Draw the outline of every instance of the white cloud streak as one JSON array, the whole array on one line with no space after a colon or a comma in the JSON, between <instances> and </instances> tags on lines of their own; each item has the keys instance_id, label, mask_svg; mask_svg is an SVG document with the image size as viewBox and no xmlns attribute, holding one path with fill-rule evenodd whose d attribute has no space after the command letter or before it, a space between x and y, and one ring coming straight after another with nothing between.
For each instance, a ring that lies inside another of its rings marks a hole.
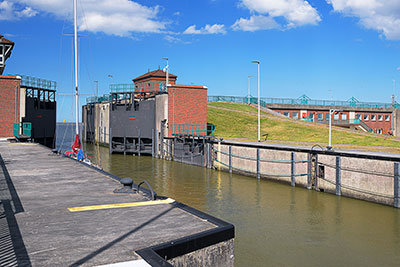
<instances>
[{"instance_id":1,"label":"white cloud streak","mask_svg":"<svg viewBox=\"0 0 400 267\"><path fill-rule=\"evenodd\" d=\"M206 26L199 29L196 28L196 25L189 26L183 33L184 34L226 34L225 26L222 24L217 24L211 25L207 24Z\"/></svg>"},{"instance_id":2,"label":"white cloud streak","mask_svg":"<svg viewBox=\"0 0 400 267\"><path fill-rule=\"evenodd\" d=\"M332 5L334 11L342 14L346 16L356 17L359 18L359 22L364 28L375 30L379 32L389 40L400 40L400 1L396 0L326 0L328 4Z\"/></svg>"},{"instance_id":3,"label":"white cloud streak","mask_svg":"<svg viewBox=\"0 0 400 267\"><path fill-rule=\"evenodd\" d=\"M302 0L241 0L240 5L241 6L247 9L254 14L249 19L241 18L236 21L232 26L233 29L238 30L250 31L271 29L280 28L292 28L307 25L316 25L322 20L317 10L306 1ZM279 17L282 18L286 21L286 25L279 25L274 19Z\"/></svg>"},{"instance_id":4,"label":"white cloud streak","mask_svg":"<svg viewBox=\"0 0 400 267\"><path fill-rule=\"evenodd\" d=\"M78 20L79 30L93 32L102 32L110 35L125 36L130 36L133 32L152 33L160 32L165 29L167 23L162 21L158 18L160 9L160 6L148 7L133 1L127 0L83 0L78 2ZM23 10L15 10L15 5L11 4L11 9L9 2L6 0L0 3L0 20L4 12L5 14L4 19L10 20L14 14L20 17L27 17L36 15L38 11L55 16L58 18L72 20L72 1L68 0L13 0L20 6L24 6Z\"/></svg>"}]
</instances>

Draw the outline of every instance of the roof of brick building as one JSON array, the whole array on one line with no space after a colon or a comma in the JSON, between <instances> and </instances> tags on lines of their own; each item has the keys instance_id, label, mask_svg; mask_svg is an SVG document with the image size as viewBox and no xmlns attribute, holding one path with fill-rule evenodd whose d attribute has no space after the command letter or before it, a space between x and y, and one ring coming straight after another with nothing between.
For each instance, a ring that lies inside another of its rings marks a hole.
<instances>
[{"instance_id":1,"label":"roof of brick building","mask_svg":"<svg viewBox=\"0 0 400 267\"><path fill-rule=\"evenodd\" d=\"M144 74L140 76L133 79L134 82L148 78L153 77L162 77L160 78L166 77L166 72L160 69L153 71ZM177 77L177 76L170 73L168 74L169 78L176 79Z\"/></svg>"},{"instance_id":2,"label":"roof of brick building","mask_svg":"<svg viewBox=\"0 0 400 267\"><path fill-rule=\"evenodd\" d=\"M14 45L14 42L11 41L5 38L4 37L4 36L0 34L0 43L5 44L9 44Z\"/></svg>"}]
</instances>

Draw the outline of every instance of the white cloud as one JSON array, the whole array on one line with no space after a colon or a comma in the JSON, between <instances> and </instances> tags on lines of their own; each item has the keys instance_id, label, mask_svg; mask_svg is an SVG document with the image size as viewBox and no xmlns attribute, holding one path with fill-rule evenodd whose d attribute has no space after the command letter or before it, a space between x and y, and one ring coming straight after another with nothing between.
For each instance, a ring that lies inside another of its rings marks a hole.
<instances>
[{"instance_id":1,"label":"white cloud","mask_svg":"<svg viewBox=\"0 0 400 267\"><path fill-rule=\"evenodd\" d=\"M272 17L259 15L254 15L247 19L241 18L235 22L232 26L233 30L251 31L251 32L259 30L279 29L281 27L280 26Z\"/></svg>"},{"instance_id":2,"label":"white cloud","mask_svg":"<svg viewBox=\"0 0 400 267\"><path fill-rule=\"evenodd\" d=\"M221 24L217 24L211 25L207 24L206 26L199 29L196 29L196 25L189 26L183 33L184 34L226 34L225 25Z\"/></svg>"},{"instance_id":3,"label":"white cloud","mask_svg":"<svg viewBox=\"0 0 400 267\"><path fill-rule=\"evenodd\" d=\"M326 0L328 4L332 5L334 11L341 13L346 16L358 17L361 25L368 29L372 29L378 31L388 39L391 40L400 40L400 1L396 0Z\"/></svg>"},{"instance_id":4,"label":"white cloud","mask_svg":"<svg viewBox=\"0 0 400 267\"><path fill-rule=\"evenodd\" d=\"M17 20L21 18L35 16L38 12L32 9L33 8L27 7L23 8L23 9L16 7L14 3L10 1L5 0L1 2L0 3L0 20Z\"/></svg>"},{"instance_id":5,"label":"white cloud","mask_svg":"<svg viewBox=\"0 0 400 267\"><path fill-rule=\"evenodd\" d=\"M78 2L78 18L79 30L93 32L103 32L110 35L125 36L130 36L132 32L160 32L165 29L166 23L159 19L160 6L148 7L130 0L83 0ZM37 11L53 15L62 19L66 18L72 20L72 7L73 2L69 0L13 0L21 6L25 6L23 10L16 14L27 17L35 15ZM0 3L0 17L2 13L1 5L8 0L6 0Z\"/></svg>"},{"instance_id":6,"label":"white cloud","mask_svg":"<svg viewBox=\"0 0 400 267\"><path fill-rule=\"evenodd\" d=\"M317 25L321 20L317 10L310 5L307 1L301 0L241 0L240 5L248 9L253 13L263 14L268 16L257 16L253 15L250 19L244 19L242 18L236 21L232 27L235 29L249 30L250 29L257 30L266 29L270 29L274 24L272 21L274 18L281 17L288 23L284 26L287 28L291 28L306 25ZM246 28L240 28L241 24ZM275 24L277 24L276 20Z\"/></svg>"}]
</instances>

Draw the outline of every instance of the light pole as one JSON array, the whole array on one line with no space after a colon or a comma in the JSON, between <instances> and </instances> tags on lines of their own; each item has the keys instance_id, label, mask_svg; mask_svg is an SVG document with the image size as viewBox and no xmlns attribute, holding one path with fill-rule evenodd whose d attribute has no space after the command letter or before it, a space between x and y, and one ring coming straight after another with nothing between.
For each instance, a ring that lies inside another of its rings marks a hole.
<instances>
[{"instance_id":1,"label":"light pole","mask_svg":"<svg viewBox=\"0 0 400 267\"><path fill-rule=\"evenodd\" d=\"M260 142L260 61L251 61L252 63L256 63L258 66L258 142Z\"/></svg>"},{"instance_id":2,"label":"light pole","mask_svg":"<svg viewBox=\"0 0 400 267\"><path fill-rule=\"evenodd\" d=\"M248 75L248 104L250 104L250 78L254 76L250 75Z\"/></svg>"},{"instance_id":3,"label":"light pole","mask_svg":"<svg viewBox=\"0 0 400 267\"><path fill-rule=\"evenodd\" d=\"M166 69L166 90L168 85L169 85L169 69L168 58L163 58L161 59L166 60L167 65L166 66L164 69Z\"/></svg>"},{"instance_id":4,"label":"light pole","mask_svg":"<svg viewBox=\"0 0 400 267\"><path fill-rule=\"evenodd\" d=\"M114 75L110 74L106 77L111 78L112 84L114 81L113 80L113 76ZM111 89L110 87L111 83L110 81L109 87L110 91Z\"/></svg>"}]
</instances>

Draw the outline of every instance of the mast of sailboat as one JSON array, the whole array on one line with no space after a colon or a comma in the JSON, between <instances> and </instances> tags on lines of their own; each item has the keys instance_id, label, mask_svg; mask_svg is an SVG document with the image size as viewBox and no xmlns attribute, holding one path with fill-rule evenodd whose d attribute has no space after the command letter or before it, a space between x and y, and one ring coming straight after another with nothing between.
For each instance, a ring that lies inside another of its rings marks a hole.
<instances>
[{"instance_id":1,"label":"mast of sailboat","mask_svg":"<svg viewBox=\"0 0 400 267\"><path fill-rule=\"evenodd\" d=\"M78 85L78 58L77 39L77 0L74 0L73 4L74 14L74 53L75 73L75 90L76 114L76 135L79 135L79 104Z\"/></svg>"}]
</instances>

